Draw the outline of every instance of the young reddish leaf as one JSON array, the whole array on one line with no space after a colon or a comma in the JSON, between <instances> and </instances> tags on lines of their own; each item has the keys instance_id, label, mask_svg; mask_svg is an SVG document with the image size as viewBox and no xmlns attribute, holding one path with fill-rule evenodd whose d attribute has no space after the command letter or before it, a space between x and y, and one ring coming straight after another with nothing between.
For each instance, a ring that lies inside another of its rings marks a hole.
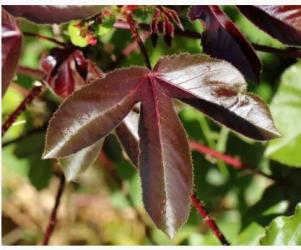
<instances>
[{"instance_id":1,"label":"young reddish leaf","mask_svg":"<svg viewBox=\"0 0 301 250\"><path fill-rule=\"evenodd\" d=\"M87 18L96 14L102 10L102 6L96 5L86 5L88 6L80 5L5 5L1 6L13 15L17 17L22 17L34 22L44 24L58 24L70 21L70 20Z\"/></svg>"},{"instance_id":2,"label":"young reddish leaf","mask_svg":"<svg viewBox=\"0 0 301 250\"><path fill-rule=\"evenodd\" d=\"M189 214L190 206L189 196L192 190L192 166L187 138L183 127L173 108L171 98L164 93L157 78L150 76L142 91L142 105L139 126L140 143L139 168L142 182L143 198L144 205L148 213L158 227L165 232L172 238L179 227L185 223Z\"/></svg>"},{"instance_id":3,"label":"young reddish leaf","mask_svg":"<svg viewBox=\"0 0 301 250\"><path fill-rule=\"evenodd\" d=\"M102 139L87 147L82 149L79 151L64 158L59 158L59 162L64 173L67 182L68 181L72 181L77 179L79 175L83 172L90 166L93 164L100 152L104 140Z\"/></svg>"},{"instance_id":4,"label":"young reddish leaf","mask_svg":"<svg viewBox=\"0 0 301 250\"><path fill-rule=\"evenodd\" d=\"M252 46L234 24L218 6L203 5L199 6L192 6L189 13L190 20L194 20L199 19L205 22L205 30L202 36L202 45L205 52L214 57L226 60L230 62L241 71L246 78L247 79L253 82L259 82L260 76L261 63Z\"/></svg>"},{"instance_id":5,"label":"young reddish leaf","mask_svg":"<svg viewBox=\"0 0 301 250\"><path fill-rule=\"evenodd\" d=\"M9 85L11 80L13 77L17 66L21 51L22 43L22 35L19 29L13 16L12 16L2 9L2 30L1 34L2 38L2 95L3 97Z\"/></svg>"},{"instance_id":6,"label":"young reddish leaf","mask_svg":"<svg viewBox=\"0 0 301 250\"><path fill-rule=\"evenodd\" d=\"M63 103L50 122L47 134L46 146L44 154L45 158L64 157L77 152L102 139L118 125L117 131L126 150L133 162L137 164L137 152L139 152L138 162L142 183L144 204L147 211L157 226L172 237L180 226L186 221L189 213L189 197L192 187L192 167L188 143L184 130L174 110L171 98L177 98L197 108L213 119L247 136L261 140L269 139L278 135L273 123L267 106L256 96L246 93L246 84L243 77L235 67L225 61L214 59L201 55L185 55L162 58L157 64L154 71L137 67L113 71L104 78L100 79L76 92ZM139 150L137 150L137 136L133 136L138 122L131 123L134 129L129 129L129 115L124 123L120 123L133 108L135 104L141 102L141 111L139 123Z\"/></svg>"},{"instance_id":7,"label":"young reddish leaf","mask_svg":"<svg viewBox=\"0 0 301 250\"><path fill-rule=\"evenodd\" d=\"M270 112L266 104L258 97L252 94L246 92L246 84L242 75L230 64L224 61L210 58L206 56L198 55L193 56L186 54L178 56L165 57L158 62L155 69L159 73L163 83L170 96L177 98L191 105L204 113L211 118L237 132L254 139L259 140L268 140L280 136L274 125Z\"/></svg>"},{"instance_id":8,"label":"young reddish leaf","mask_svg":"<svg viewBox=\"0 0 301 250\"><path fill-rule=\"evenodd\" d=\"M62 49L56 48L51 51L50 54L43 58L41 62L42 69L47 73L46 81L52 90L53 89L56 94L64 98L70 95L76 90L80 88L87 83L92 81L102 76L102 73L93 62L85 58L81 51L73 48L74 47L70 47Z\"/></svg>"},{"instance_id":9,"label":"young reddish leaf","mask_svg":"<svg viewBox=\"0 0 301 250\"><path fill-rule=\"evenodd\" d=\"M301 46L301 5L266 5L248 6L240 5L236 7L251 21L261 29L280 41L286 44L294 46Z\"/></svg>"},{"instance_id":10,"label":"young reddish leaf","mask_svg":"<svg viewBox=\"0 0 301 250\"><path fill-rule=\"evenodd\" d=\"M45 150L44 153L44 158L59 158L67 156L76 152L94 143L106 135L120 123L133 107L137 101L138 96L137 93L143 76L148 70L136 67L128 70L117 70L110 73L105 77L94 82L82 88L64 101L50 122L47 133Z\"/></svg>"},{"instance_id":11,"label":"young reddish leaf","mask_svg":"<svg viewBox=\"0 0 301 250\"><path fill-rule=\"evenodd\" d=\"M118 138L120 142L132 163L137 167L138 165L138 161L139 147L138 145L139 141L138 128L139 118L139 114L133 111L126 116L119 126L115 129Z\"/></svg>"}]
</instances>

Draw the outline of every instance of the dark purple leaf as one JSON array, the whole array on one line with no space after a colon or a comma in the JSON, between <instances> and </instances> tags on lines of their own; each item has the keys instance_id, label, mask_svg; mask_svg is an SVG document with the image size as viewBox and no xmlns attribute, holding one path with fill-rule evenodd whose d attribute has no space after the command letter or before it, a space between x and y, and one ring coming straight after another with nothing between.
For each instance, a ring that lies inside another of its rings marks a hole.
<instances>
[{"instance_id":1,"label":"dark purple leaf","mask_svg":"<svg viewBox=\"0 0 301 250\"><path fill-rule=\"evenodd\" d=\"M187 137L178 117L174 110L171 98L177 98L197 108L213 119L245 135L255 139L264 140L276 137L278 133L274 125L268 108L260 98L246 92L246 84L243 77L237 69L227 62L200 55L190 55L187 54L163 58L156 65L154 71L137 67L113 71L106 76L77 91L62 104L50 122L47 134L46 147L44 153L44 158L57 158L69 156L85 148L102 139L115 128L122 144L133 162L138 165L142 181L143 199L146 210L158 227L172 237L180 226L184 224L189 214L189 197L192 190L192 167ZM139 124L139 151L137 147L137 121L131 122L129 113L134 114L132 110L136 103L141 103L141 108Z\"/></svg>"},{"instance_id":2,"label":"dark purple leaf","mask_svg":"<svg viewBox=\"0 0 301 250\"><path fill-rule=\"evenodd\" d=\"M205 23L205 30L202 36L202 45L205 52L214 57L226 60L230 62L242 72L247 79L253 82L259 82L261 65L260 61L251 45L234 24L218 6L203 5L199 6L192 6L189 13L190 20L195 20L199 19Z\"/></svg>"},{"instance_id":3,"label":"dark purple leaf","mask_svg":"<svg viewBox=\"0 0 301 250\"><path fill-rule=\"evenodd\" d=\"M80 5L5 5L1 6L13 15L17 17L22 17L34 22L44 24L52 24L56 23L58 24L70 21L70 20L87 18L91 16L96 15L101 10L102 6L96 5L86 5L88 6Z\"/></svg>"},{"instance_id":4,"label":"dark purple leaf","mask_svg":"<svg viewBox=\"0 0 301 250\"><path fill-rule=\"evenodd\" d=\"M142 104L139 125L140 146L139 167L142 184L143 196L144 205L148 213L158 227L165 232L172 238L179 227L185 223L188 217L190 208L190 203L189 196L192 191L192 166L187 138L184 130L175 111L170 97L165 94L156 76L150 77L141 90Z\"/></svg>"},{"instance_id":5,"label":"dark purple leaf","mask_svg":"<svg viewBox=\"0 0 301 250\"><path fill-rule=\"evenodd\" d=\"M94 143L112 131L123 119L133 107L138 100L138 92L141 80L147 71L142 68L134 68L127 70L116 70L109 74L104 78L98 80L82 88L64 101L50 122L47 133L46 147L44 153L44 158L52 158L56 157L61 158L77 152L82 149Z\"/></svg>"},{"instance_id":6,"label":"dark purple leaf","mask_svg":"<svg viewBox=\"0 0 301 250\"><path fill-rule=\"evenodd\" d=\"M241 5L237 6L242 13L251 21L260 28L272 36L285 44L296 46L301 46L301 5L269 5L247 6Z\"/></svg>"},{"instance_id":7,"label":"dark purple leaf","mask_svg":"<svg viewBox=\"0 0 301 250\"><path fill-rule=\"evenodd\" d=\"M14 75L17 66L21 51L22 43L22 35L19 29L13 16L12 16L2 9L2 30L1 34L2 38L2 95L3 97Z\"/></svg>"}]
</instances>

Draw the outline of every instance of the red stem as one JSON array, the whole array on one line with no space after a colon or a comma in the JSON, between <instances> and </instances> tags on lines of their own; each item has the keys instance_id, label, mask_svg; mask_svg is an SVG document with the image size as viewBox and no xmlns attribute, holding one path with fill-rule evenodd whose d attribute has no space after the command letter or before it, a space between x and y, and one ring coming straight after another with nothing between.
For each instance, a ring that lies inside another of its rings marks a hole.
<instances>
[{"instance_id":1,"label":"red stem","mask_svg":"<svg viewBox=\"0 0 301 250\"><path fill-rule=\"evenodd\" d=\"M151 70L151 66L148 54L143 42L140 36L139 35L138 30L136 26L136 24L133 18L131 13L127 13L127 21L130 27L133 37L137 43L144 58L145 63L147 67Z\"/></svg>"},{"instance_id":2,"label":"red stem","mask_svg":"<svg viewBox=\"0 0 301 250\"><path fill-rule=\"evenodd\" d=\"M48 245L51 236L52 236L54 229L56 225L57 219L57 214L58 208L60 204L61 198L64 190L65 184L65 180L64 175L61 175L60 177L60 181L58 190L56 196L55 203L50 216L49 219L48 225L47 226L42 244L43 245Z\"/></svg>"},{"instance_id":3,"label":"red stem","mask_svg":"<svg viewBox=\"0 0 301 250\"><path fill-rule=\"evenodd\" d=\"M17 108L7 119L2 126L2 138L7 131L12 125L21 113L25 111L26 107L30 104L31 104L34 99L35 98L41 94L43 89L43 85L39 85L41 86L34 86L31 90L30 92L21 103Z\"/></svg>"},{"instance_id":4,"label":"red stem","mask_svg":"<svg viewBox=\"0 0 301 250\"><path fill-rule=\"evenodd\" d=\"M229 246L230 244L225 237L218 227L214 219L210 216L206 210L204 205L201 200L198 199L195 193L194 193L190 195L192 205L196 208L199 213L203 218L208 226L214 234L218 239L222 245L224 245Z\"/></svg>"},{"instance_id":5,"label":"red stem","mask_svg":"<svg viewBox=\"0 0 301 250\"><path fill-rule=\"evenodd\" d=\"M31 76L31 77L36 79L37 80L43 80L46 75L43 71L39 69L35 69L20 65L17 69L17 73L20 74Z\"/></svg>"},{"instance_id":6,"label":"red stem","mask_svg":"<svg viewBox=\"0 0 301 250\"><path fill-rule=\"evenodd\" d=\"M192 151L193 150L206 155L210 155L210 156L223 161L234 168L239 169L246 169L252 171L252 172L273 180L273 177L266 174L246 164L239 159L229 155L224 154L220 152L206 146L198 142L192 141L188 142Z\"/></svg>"}]
</instances>

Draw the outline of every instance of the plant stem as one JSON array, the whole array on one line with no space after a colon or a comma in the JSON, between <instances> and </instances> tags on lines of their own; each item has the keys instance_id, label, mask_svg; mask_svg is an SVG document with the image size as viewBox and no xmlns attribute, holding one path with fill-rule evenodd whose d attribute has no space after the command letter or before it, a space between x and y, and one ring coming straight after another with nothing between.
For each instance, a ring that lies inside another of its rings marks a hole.
<instances>
[{"instance_id":1,"label":"plant stem","mask_svg":"<svg viewBox=\"0 0 301 250\"><path fill-rule=\"evenodd\" d=\"M222 245L229 246L230 244L225 237L218 227L215 221L209 214L206 210L204 205L202 201L198 199L195 193L194 193L190 195L192 205L196 208L200 215L202 216L206 223L214 234L218 239Z\"/></svg>"},{"instance_id":2,"label":"plant stem","mask_svg":"<svg viewBox=\"0 0 301 250\"><path fill-rule=\"evenodd\" d=\"M27 75L37 80L43 80L46 75L43 71L39 69L35 69L20 65L17 69L17 73L20 74Z\"/></svg>"},{"instance_id":3,"label":"plant stem","mask_svg":"<svg viewBox=\"0 0 301 250\"><path fill-rule=\"evenodd\" d=\"M206 154L219 160L223 161L234 168L239 169L245 169L249 170L254 173L257 174L261 175L274 181L275 181L272 176L266 174L261 171L254 168L246 164L240 160L229 155L224 154L220 152L206 146L198 142L192 141L189 142L189 143L191 150L194 150L202 154Z\"/></svg>"},{"instance_id":4,"label":"plant stem","mask_svg":"<svg viewBox=\"0 0 301 250\"><path fill-rule=\"evenodd\" d=\"M265 52L276 54L283 56L297 58L301 58L301 51L297 48L290 48L280 49L264 45L254 44L256 43L251 43L255 50ZM175 35L194 39L201 39L203 35L199 33L194 31L189 30L185 30L175 29ZM123 29L127 29L131 28L125 23L121 22L116 22L114 25L115 28ZM143 30L150 30L150 28L148 24L139 24L139 28ZM161 28L160 28L159 32L162 32Z\"/></svg>"},{"instance_id":5,"label":"plant stem","mask_svg":"<svg viewBox=\"0 0 301 250\"><path fill-rule=\"evenodd\" d=\"M63 174L61 175L60 176L60 181L56 196L55 201L55 203L50 215L48 224L45 232L44 237L42 244L43 245L48 245L50 237L51 237L53 232L56 225L57 219L57 214L58 208L60 204L61 198L64 190L65 184L65 178Z\"/></svg>"},{"instance_id":6,"label":"plant stem","mask_svg":"<svg viewBox=\"0 0 301 250\"><path fill-rule=\"evenodd\" d=\"M296 48L290 48L280 49L263 45L252 43L252 45L255 49L259 51L272 53L275 54L282 56L289 57L297 58L301 58L301 51Z\"/></svg>"},{"instance_id":7,"label":"plant stem","mask_svg":"<svg viewBox=\"0 0 301 250\"><path fill-rule=\"evenodd\" d=\"M132 33L133 37L137 43L143 56L146 65L151 71L151 66L149 57L147 51L141 38L139 35L138 30L136 26L136 24L133 18L131 13L127 13L127 21L130 27L130 29Z\"/></svg>"},{"instance_id":8,"label":"plant stem","mask_svg":"<svg viewBox=\"0 0 301 250\"><path fill-rule=\"evenodd\" d=\"M2 138L7 131L12 125L21 113L25 111L26 107L30 104L31 104L34 99L35 98L41 94L44 86L42 85L38 85L40 86L34 86L29 93L17 108L7 119L2 126Z\"/></svg>"},{"instance_id":9,"label":"plant stem","mask_svg":"<svg viewBox=\"0 0 301 250\"><path fill-rule=\"evenodd\" d=\"M43 35L36 33L28 32L24 32L22 33L26 36L31 36L36 37L40 39L46 40L54 43L59 46L65 47L66 44L63 42L61 42L53 38Z\"/></svg>"}]
</instances>

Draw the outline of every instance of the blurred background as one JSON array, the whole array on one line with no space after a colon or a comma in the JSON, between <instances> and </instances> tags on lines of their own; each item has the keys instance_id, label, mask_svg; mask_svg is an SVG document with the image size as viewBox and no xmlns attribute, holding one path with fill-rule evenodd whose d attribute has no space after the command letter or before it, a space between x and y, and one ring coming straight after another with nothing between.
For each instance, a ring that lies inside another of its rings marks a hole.
<instances>
[{"instance_id":1,"label":"blurred background","mask_svg":"<svg viewBox=\"0 0 301 250\"><path fill-rule=\"evenodd\" d=\"M234 169L223 162L193 151L194 177L198 197L204 201L207 209L215 219L221 230L232 244L257 245L264 232L264 228L269 225L274 218L280 215L291 215L294 211L297 203L301 201L300 191L301 167L300 161L301 143L301 133L299 128L301 123L301 63L295 59L262 52L257 52L263 64L261 80L259 85L249 84L247 89L259 95L269 104L277 126L284 137L270 143L259 143L247 139L213 123L200 113L181 103L177 103L180 117L190 139L200 142L212 148L238 158L248 165L258 169L280 180L276 182L266 177L243 170ZM95 164L82 174L76 183L69 183L66 187L58 213L58 222L49 244L71 245L220 245L218 241L193 207L188 221L172 240L154 226L144 210L141 198L141 186L138 174L126 157L113 134L106 139L104 147ZM40 160L44 145L45 132L49 119L62 100L48 89L30 105L20 116L2 139L2 243L6 245L33 245L41 243L59 184L59 168L54 160ZM116 67L145 64L138 50L116 62L116 58L120 58L123 49L132 42L130 31L113 28L111 22L100 24L97 45L83 48L84 54L93 59L104 72ZM161 35L156 48L152 46L150 38L146 39L145 43L153 65L163 55L185 52L194 53L203 52L199 39L175 37L170 48L166 45ZM19 72L2 100L2 122L12 113L30 90L36 80ZM245 18L233 6L223 6L225 11L251 42L283 49L284 45L259 30ZM20 65L36 69L40 68L40 58L57 45L48 41L25 35ZM23 32L37 33L67 41L71 39L67 24L48 26L38 25L19 19L19 24ZM176 10L180 11L185 30L202 31L202 26L199 21L191 24L186 17L188 6L176 6ZM136 13L136 18L142 23L150 23L151 14L142 10Z\"/></svg>"}]
</instances>

